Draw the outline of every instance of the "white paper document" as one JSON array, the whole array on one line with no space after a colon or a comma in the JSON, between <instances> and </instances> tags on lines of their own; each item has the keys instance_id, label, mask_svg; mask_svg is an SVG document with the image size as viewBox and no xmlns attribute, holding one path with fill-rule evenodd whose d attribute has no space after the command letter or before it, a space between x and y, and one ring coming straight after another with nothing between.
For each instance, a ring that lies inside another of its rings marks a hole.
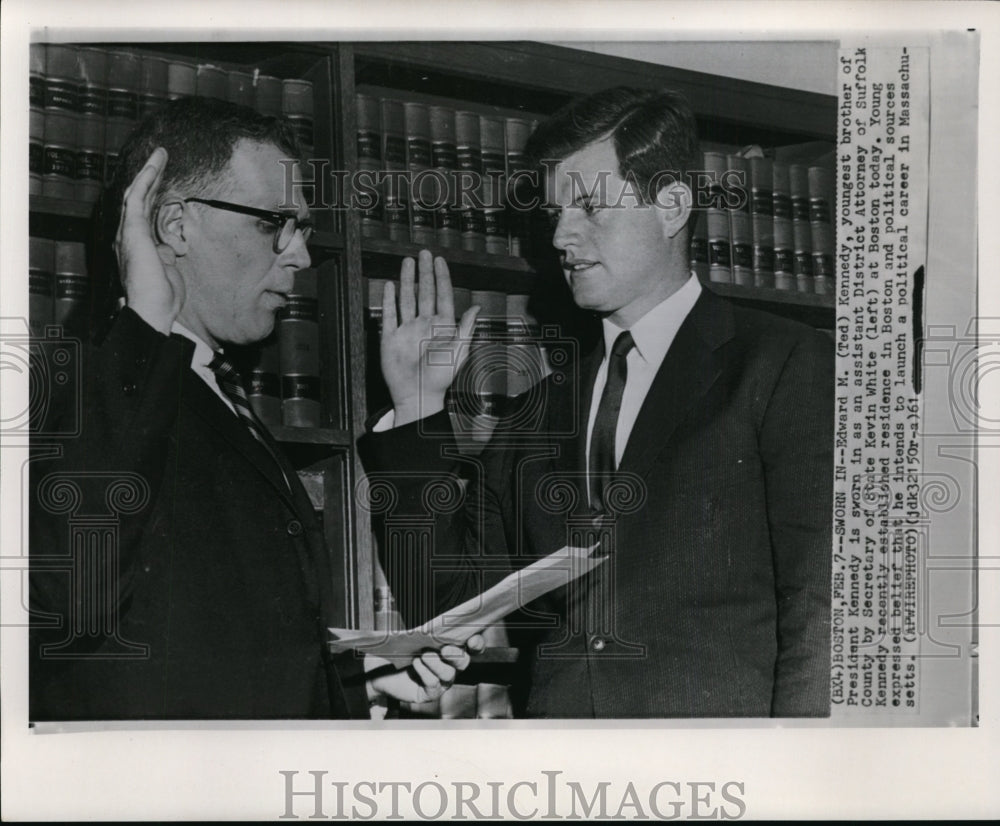
<instances>
[{"instance_id":1,"label":"white paper document","mask_svg":"<svg viewBox=\"0 0 1000 826\"><path fill-rule=\"evenodd\" d=\"M437 649L447 644L462 645L473 635L531 601L588 573L605 561L606 556L590 556L596 547L576 548L567 546L509 575L493 587L416 628L402 631L337 629L329 629L334 639L330 641L331 650L336 653L353 649L387 658L410 658L426 649Z\"/></svg>"}]
</instances>

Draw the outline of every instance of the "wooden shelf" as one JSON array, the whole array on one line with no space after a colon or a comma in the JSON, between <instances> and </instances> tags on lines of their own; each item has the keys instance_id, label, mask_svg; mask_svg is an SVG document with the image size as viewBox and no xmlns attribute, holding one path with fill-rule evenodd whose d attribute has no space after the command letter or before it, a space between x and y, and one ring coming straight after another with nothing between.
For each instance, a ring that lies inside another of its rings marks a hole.
<instances>
[{"instance_id":1,"label":"wooden shelf","mask_svg":"<svg viewBox=\"0 0 1000 826\"><path fill-rule=\"evenodd\" d=\"M268 429L279 443L294 444L328 445L342 447L350 447L353 442L353 435L347 431L328 428L310 428L269 425Z\"/></svg>"},{"instance_id":2,"label":"wooden shelf","mask_svg":"<svg viewBox=\"0 0 1000 826\"><path fill-rule=\"evenodd\" d=\"M436 42L365 42L352 45L357 59L358 82L481 102L531 112L549 113L574 96L619 85L655 88L670 87L686 94L701 124L720 124L719 135L702 137L729 143L775 144L769 136L781 136L780 144L815 139L836 140L836 97L600 54L559 46L530 42L451 42L444 49ZM729 140L724 125L735 125L739 140Z\"/></svg>"},{"instance_id":3,"label":"wooden shelf","mask_svg":"<svg viewBox=\"0 0 1000 826\"><path fill-rule=\"evenodd\" d=\"M40 195L29 195L29 212L85 220L90 218L94 205L90 203L74 200L58 198Z\"/></svg>"},{"instance_id":4,"label":"wooden shelf","mask_svg":"<svg viewBox=\"0 0 1000 826\"><path fill-rule=\"evenodd\" d=\"M493 289L511 293L532 293L538 284L543 264L529 259L502 255L492 255L449 247L427 246L366 237L362 242L362 266L365 277L398 278L401 261L404 257L416 257L421 250L425 248L446 260L455 285L473 289Z\"/></svg>"}]
</instances>

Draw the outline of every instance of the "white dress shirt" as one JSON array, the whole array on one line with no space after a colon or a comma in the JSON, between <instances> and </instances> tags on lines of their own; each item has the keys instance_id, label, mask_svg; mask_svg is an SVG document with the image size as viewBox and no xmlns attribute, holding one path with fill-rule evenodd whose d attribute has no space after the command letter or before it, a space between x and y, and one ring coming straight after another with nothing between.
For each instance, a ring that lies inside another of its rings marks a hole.
<instances>
[{"instance_id":1,"label":"white dress shirt","mask_svg":"<svg viewBox=\"0 0 1000 826\"><path fill-rule=\"evenodd\" d=\"M225 404L236 416L236 411L232 403L222 391L216 379L216 374L209 365L216 354L211 347L198 336L178 322L174 321L171 328L171 333L176 333L194 342L195 348L190 367Z\"/></svg>"},{"instance_id":2,"label":"white dress shirt","mask_svg":"<svg viewBox=\"0 0 1000 826\"><path fill-rule=\"evenodd\" d=\"M627 377L617 421L615 441L615 466L619 466L631 432L650 387L681 325L694 306L702 290L701 286L696 276L692 275L682 287L652 309L629 329L635 345L627 356ZM602 392L606 383L608 368L608 356L616 339L624 330L607 319L602 319L605 354L595 380L588 422L586 448L588 469L592 433Z\"/></svg>"}]
</instances>

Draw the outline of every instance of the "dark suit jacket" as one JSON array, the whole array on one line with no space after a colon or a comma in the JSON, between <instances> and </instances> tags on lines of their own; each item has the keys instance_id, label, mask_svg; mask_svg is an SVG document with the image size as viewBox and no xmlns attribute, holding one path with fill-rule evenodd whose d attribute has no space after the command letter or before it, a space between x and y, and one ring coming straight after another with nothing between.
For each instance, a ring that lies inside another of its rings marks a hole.
<instances>
[{"instance_id":1,"label":"dark suit jacket","mask_svg":"<svg viewBox=\"0 0 1000 826\"><path fill-rule=\"evenodd\" d=\"M681 327L644 402L620 463L618 494L610 496L615 514L602 536L611 558L593 575L532 605L534 629L508 627L527 658L526 715L550 717L826 716L829 712L829 659L833 403L833 354L830 340L806 326L735 306L706 291ZM395 470L385 480L397 490L378 522L387 576L411 623L474 593L504 572L565 545L588 543L584 434L600 351L584 361L578 375L564 369L549 377L496 432L489 449L463 469L452 459L445 415L367 437L366 456L372 471ZM400 528L435 507L442 502L434 527L432 560L406 551ZM434 487L454 471L471 478L464 508L458 510ZM430 564L434 581L416 575Z\"/></svg>"},{"instance_id":2,"label":"dark suit jacket","mask_svg":"<svg viewBox=\"0 0 1000 826\"><path fill-rule=\"evenodd\" d=\"M289 493L271 456L189 367L194 344L179 336L163 337L126 308L103 344L83 349L83 425L81 437L64 440L54 457L42 437L35 440L30 477L31 606L32 612L31 719L286 718L368 716L359 664L346 657L340 676L325 653L324 638L331 619L332 589L322 534L307 496L291 468L294 490ZM358 684L345 690L341 678L348 674ZM66 400L53 403L56 416Z\"/></svg>"}]
</instances>

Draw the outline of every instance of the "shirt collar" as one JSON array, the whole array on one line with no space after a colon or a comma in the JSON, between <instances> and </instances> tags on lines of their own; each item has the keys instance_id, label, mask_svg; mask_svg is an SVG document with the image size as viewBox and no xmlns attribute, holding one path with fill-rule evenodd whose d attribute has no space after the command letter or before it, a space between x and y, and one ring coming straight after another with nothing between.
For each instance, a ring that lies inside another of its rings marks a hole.
<instances>
[{"instance_id":1,"label":"shirt collar","mask_svg":"<svg viewBox=\"0 0 1000 826\"><path fill-rule=\"evenodd\" d=\"M171 332L176 333L192 341L195 345L195 349L192 357L191 364L192 368L198 369L199 368L210 369L209 365L215 355L215 351L201 338L176 320L172 323Z\"/></svg>"},{"instance_id":2,"label":"shirt collar","mask_svg":"<svg viewBox=\"0 0 1000 826\"><path fill-rule=\"evenodd\" d=\"M637 353L647 364L659 364L665 356L679 328L695 304L702 290L701 284L693 273L681 287L649 311L630 328ZM605 354L610 353L615 340L624 330L606 318L602 320L605 349Z\"/></svg>"}]
</instances>

